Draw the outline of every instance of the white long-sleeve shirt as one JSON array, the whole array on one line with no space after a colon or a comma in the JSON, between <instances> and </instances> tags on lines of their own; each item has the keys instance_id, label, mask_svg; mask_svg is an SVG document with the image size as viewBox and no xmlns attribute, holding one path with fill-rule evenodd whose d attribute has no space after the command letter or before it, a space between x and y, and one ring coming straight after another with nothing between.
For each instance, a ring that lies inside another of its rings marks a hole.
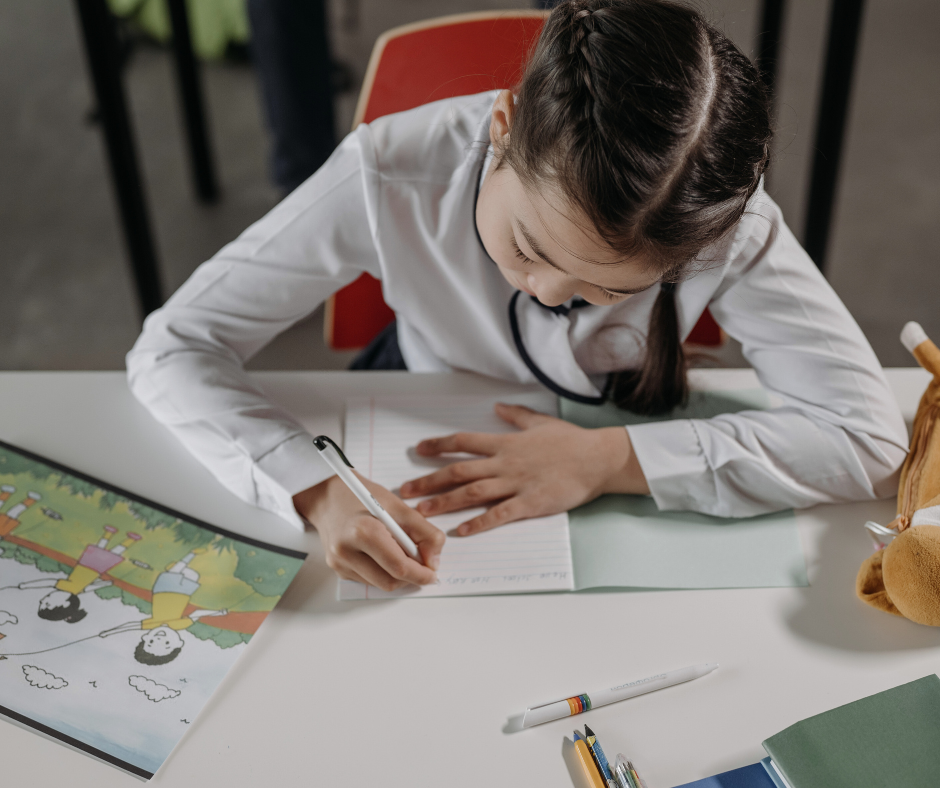
<instances>
[{"instance_id":1,"label":"white long-sleeve shirt","mask_svg":"<svg viewBox=\"0 0 940 788\"><path fill-rule=\"evenodd\" d=\"M150 315L127 361L131 391L222 483L240 497L300 525L291 496L330 476L298 421L269 402L243 369L243 363L280 332L309 314L330 295L366 272L381 280L385 300L396 313L399 344L412 372L464 370L512 381L536 382L513 341L507 307L514 292L483 248L474 224L475 203L488 143L488 127L494 92L437 102L358 127L314 176L197 270L163 307ZM876 357L854 320L785 225L778 206L760 189L731 237L704 252L696 273L678 285L676 295L681 335L685 338L707 306L727 334L740 341L763 386L784 404L770 410L628 427L632 443L658 507L743 517L783 508L887 496L896 490L896 473L906 453L906 428ZM605 372L639 367L657 286L613 306L590 306L557 315L524 296L517 301L518 327L531 358L558 385L584 395L596 395Z\"/></svg>"}]
</instances>

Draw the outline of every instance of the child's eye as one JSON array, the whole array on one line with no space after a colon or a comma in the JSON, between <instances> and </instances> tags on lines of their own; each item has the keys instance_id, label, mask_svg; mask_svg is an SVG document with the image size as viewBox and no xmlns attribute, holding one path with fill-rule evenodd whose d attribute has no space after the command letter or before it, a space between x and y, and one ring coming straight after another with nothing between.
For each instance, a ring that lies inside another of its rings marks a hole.
<instances>
[{"instance_id":1,"label":"child's eye","mask_svg":"<svg viewBox=\"0 0 940 788\"><path fill-rule=\"evenodd\" d=\"M597 287L602 296L611 301L622 299L624 295L623 293L615 293L607 290L603 288Z\"/></svg>"},{"instance_id":2,"label":"child's eye","mask_svg":"<svg viewBox=\"0 0 940 788\"><path fill-rule=\"evenodd\" d=\"M536 264L536 262L527 257L521 250L516 241L514 237L512 240L512 245L515 251L515 256L521 261L526 264Z\"/></svg>"}]
</instances>

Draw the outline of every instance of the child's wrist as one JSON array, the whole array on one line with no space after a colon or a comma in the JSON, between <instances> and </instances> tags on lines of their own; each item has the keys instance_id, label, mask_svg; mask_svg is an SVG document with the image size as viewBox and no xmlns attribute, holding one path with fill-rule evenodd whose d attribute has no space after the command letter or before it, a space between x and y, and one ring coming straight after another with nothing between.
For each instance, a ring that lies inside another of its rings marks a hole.
<instances>
[{"instance_id":1,"label":"child's wrist","mask_svg":"<svg viewBox=\"0 0 940 788\"><path fill-rule=\"evenodd\" d=\"M296 512L316 527L317 520L321 517L328 498L328 489L331 483L338 480L338 476L333 476L321 482L294 495L292 499Z\"/></svg>"},{"instance_id":2,"label":"child's wrist","mask_svg":"<svg viewBox=\"0 0 940 788\"><path fill-rule=\"evenodd\" d=\"M627 430L623 427L598 428L597 432L603 443L605 455L609 458L610 473L601 487L600 494L649 494L650 490L641 466L635 453Z\"/></svg>"}]
</instances>

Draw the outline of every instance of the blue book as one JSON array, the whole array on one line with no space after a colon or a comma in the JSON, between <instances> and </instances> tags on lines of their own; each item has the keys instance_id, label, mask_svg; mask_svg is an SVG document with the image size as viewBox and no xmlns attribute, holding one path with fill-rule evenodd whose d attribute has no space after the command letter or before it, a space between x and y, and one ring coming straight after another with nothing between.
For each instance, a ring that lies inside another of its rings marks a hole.
<instances>
[{"instance_id":1,"label":"blue book","mask_svg":"<svg viewBox=\"0 0 940 788\"><path fill-rule=\"evenodd\" d=\"M777 788L760 762L751 765L685 784L675 788Z\"/></svg>"}]
</instances>

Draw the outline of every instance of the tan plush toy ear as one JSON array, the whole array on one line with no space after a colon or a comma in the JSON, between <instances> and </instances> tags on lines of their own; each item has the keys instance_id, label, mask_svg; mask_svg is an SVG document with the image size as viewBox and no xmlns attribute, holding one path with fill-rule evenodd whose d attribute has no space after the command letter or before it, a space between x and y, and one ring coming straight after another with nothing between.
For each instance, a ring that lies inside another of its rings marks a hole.
<instances>
[{"instance_id":1,"label":"tan plush toy ear","mask_svg":"<svg viewBox=\"0 0 940 788\"><path fill-rule=\"evenodd\" d=\"M931 525L908 528L900 534L884 549L869 557L861 566L856 581L857 594L865 602L881 610L905 617L918 623L931 626L940 626L940 527Z\"/></svg>"},{"instance_id":2,"label":"tan plush toy ear","mask_svg":"<svg viewBox=\"0 0 940 788\"><path fill-rule=\"evenodd\" d=\"M903 616L891 601L886 591L884 583L882 562L885 550L879 550L868 558L860 567L856 580L856 593L861 600L878 609L899 616Z\"/></svg>"}]
</instances>

